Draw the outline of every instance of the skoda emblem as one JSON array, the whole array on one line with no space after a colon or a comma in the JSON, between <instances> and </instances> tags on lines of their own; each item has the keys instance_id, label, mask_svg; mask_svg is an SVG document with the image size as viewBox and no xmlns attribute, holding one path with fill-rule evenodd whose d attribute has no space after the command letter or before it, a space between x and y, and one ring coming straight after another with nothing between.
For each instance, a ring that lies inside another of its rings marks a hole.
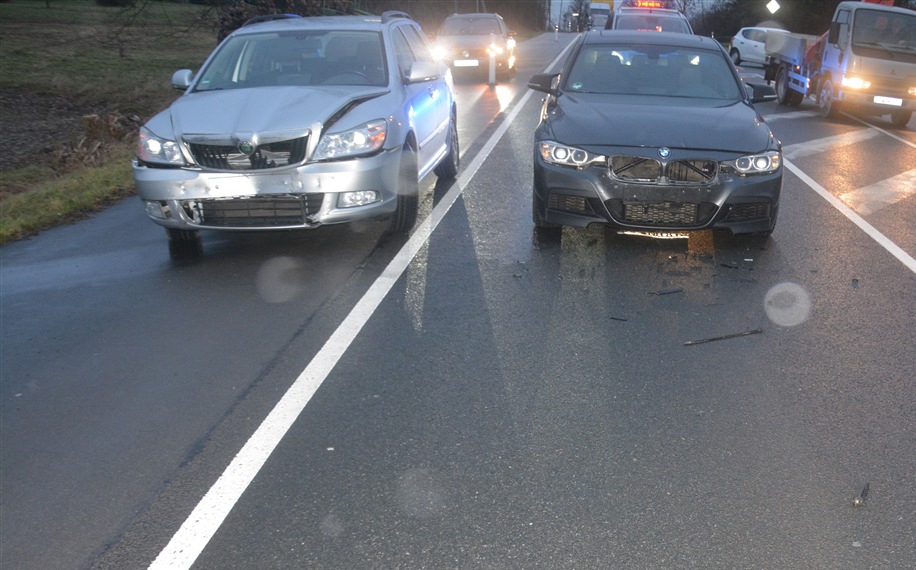
<instances>
[{"instance_id":1,"label":"skoda emblem","mask_svg":"<svg viewBox=\"0 0 916 570\"><path fill-rule=\"evenodd\" d=\"M238 144L238 149L243 155L249 156L253 154L255 150L253 143L249 141L243 141Z\"/></svg>"},{"instance_id":2,"label":"skoda emblem","mask_svg":"<svg viewBox=\"0 0 916 570\"><path fill-rule=\"evenodd\" d=\"M658 150L659 157L663 158L667 158L670 154L670 149L666 147L663 147Z\"/></svg>"}]
</instances>

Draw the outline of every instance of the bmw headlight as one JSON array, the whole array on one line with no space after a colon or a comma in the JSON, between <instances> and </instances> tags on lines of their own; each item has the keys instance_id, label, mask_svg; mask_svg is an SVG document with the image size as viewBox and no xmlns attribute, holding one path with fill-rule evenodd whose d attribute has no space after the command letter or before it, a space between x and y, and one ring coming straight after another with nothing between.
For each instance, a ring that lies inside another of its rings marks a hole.
<instances>
[{"instance_id":1,"label":"bmw headlight","mask_svg":"<svg viewBox=\"0 0 916 570\"><path fill-rule=\"evenodd\" d=\"M313 157L314 160L328 160L369 154L381 149L385 142L387 133L387 121L380 119L365 124L356 128L341 133L327 133L322 136Z\"/></svg>"},{"instance_id":2,"label":"bmw headlight","mask_svg":"<svg viewBox=\"0 0 916 570\"><path fill-rule=\"evenodd\" d=\"M602 162L606 160L603 156L594 154L581 149L560 144L553 141L541 141L538 145L539 152L544 161L548 163L579 168L584 168L595 162Z\"/></svg>"},{"instance_id":3,"label":"bmw headlight","mask_svg":"<svg viewBox=\"0 0 916 570\"><path fill-rule=\"evenodd\" d=\"M744 156L734 160L723 162L722 166L724 170L743 176L768 173L777 171L780 167L781 163L781 153L778 151L770 151L760 154Z\"/></svg>"},{"instance_id":4,"label":"bmw headlight","mask_svg":"<svg viewBox=\"0 0 916 570\"><path fill-rule=\"evenodd\" d=\"M179 166L185 165L186 163L178 143L175 141L156 136L152 131L145 127L141 127L139 134L138 149L137 153L140 161L148 163L163 164Z\"/></svg>"}]
</instances>

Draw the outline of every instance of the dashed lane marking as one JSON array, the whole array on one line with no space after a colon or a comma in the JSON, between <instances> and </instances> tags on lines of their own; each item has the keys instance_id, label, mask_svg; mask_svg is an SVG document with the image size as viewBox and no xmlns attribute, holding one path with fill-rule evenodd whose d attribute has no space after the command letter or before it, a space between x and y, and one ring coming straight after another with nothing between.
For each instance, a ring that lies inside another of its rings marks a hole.
<instances>
[{"instance_id":1,"label":"dashed lane marking","mask_svg":"<svg viewBox=\"0 0 916 570\"><path fill-rule=\"evenodd\" d=\"M873 129L858 129L844 134L783 146L783 156L788 159L796 159L828 151L837 146L846 146L862 142L877 137L882 133Z\"/></svg>"},{"instance_id":2,"label":"dashed lane marking","mask_svg":"<svg viewBox=\"0 0 916 570\"><path fill-rule=\"evenodd\" d=\"M861 229L908 268L911 272L916 273L916 260L866 221L857 213L800 169L789 160L784 160L785 167L798 177L836 209Z\"/></svg>"},{"instance_id":3,"label":"dashed lane marking","mask_svg":"<svg viewBox=\"0 0 916 570\"><path fill-rule=\"evenodd\" d=\"M900 201L916 193L916 169L914 169L865 187L839 195L840 199L861 215L867 216L887 206Z\"/></svg>"}]
</instances>

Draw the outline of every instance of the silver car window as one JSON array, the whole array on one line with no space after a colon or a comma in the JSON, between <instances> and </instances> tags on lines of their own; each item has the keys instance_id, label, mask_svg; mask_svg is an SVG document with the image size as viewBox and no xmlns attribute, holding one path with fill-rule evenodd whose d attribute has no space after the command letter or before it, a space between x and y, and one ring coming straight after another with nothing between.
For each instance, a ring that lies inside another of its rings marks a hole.
<instances>
[{"instance_id":1,"label":"silver car window","mask_svg":"<svg viewBox=\"0 0 916 570\"><path fill-rule=\"evenodd\" d=\"M199 91L275 86L358 85L387 85L387 72L381 36L378 32L343 30L295 31L240 35L229 38L202 71L194 90Z\"/></svg>"}]
</instances>

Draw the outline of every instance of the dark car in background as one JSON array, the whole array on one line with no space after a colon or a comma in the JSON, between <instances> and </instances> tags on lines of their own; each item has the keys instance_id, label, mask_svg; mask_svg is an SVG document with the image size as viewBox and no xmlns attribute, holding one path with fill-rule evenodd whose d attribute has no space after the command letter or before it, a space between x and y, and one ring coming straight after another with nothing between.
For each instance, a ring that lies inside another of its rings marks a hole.
<instances>
[{"instance_id":1,"label":"dark car in background","mask_svg":"<svg viewBox=\"0 0 916 570\"><path fill-rule=\"evenodd\" d=\"M581 38L559 73L533 75L528 87L547 93L534 139L533 219L537 228L545 229L601 223L621 231L669 233L714 228L739 233L771 233L776 225L783 174L781 145L752 103L775 100L775 91L766 85L745 86L723 47L713 39L689 34L603 31L590 31Z\"/></svg>"},{"instance_id":2,"label":"dark car in background","mask_svg":"<svg viewBox=\"0 0 916 570\"><path fill-rule=\"evenodd\" d=\"M494 13L468 13L466 14L453 14L445 19L436 36L434 50L437 57L449 65L453 71L476 71L480 73L488 73L491 55L494 59L497 79L506 79L516 70L516 33L510 30L501 16Z\"/></svg>"},{"instance_id":3,"label":"dark car in background","mask_svg":"<svg viewBox=\"0 0 916 570\"><path fill-rule=\"evenodd\" d=\"M619 0L615 10L605 24L604 29L615 30L649 31L658 32L671 32L693 34L692 26L684 13L680 11L678 4L675 0Z\"/></svg>"}]
</instances>

